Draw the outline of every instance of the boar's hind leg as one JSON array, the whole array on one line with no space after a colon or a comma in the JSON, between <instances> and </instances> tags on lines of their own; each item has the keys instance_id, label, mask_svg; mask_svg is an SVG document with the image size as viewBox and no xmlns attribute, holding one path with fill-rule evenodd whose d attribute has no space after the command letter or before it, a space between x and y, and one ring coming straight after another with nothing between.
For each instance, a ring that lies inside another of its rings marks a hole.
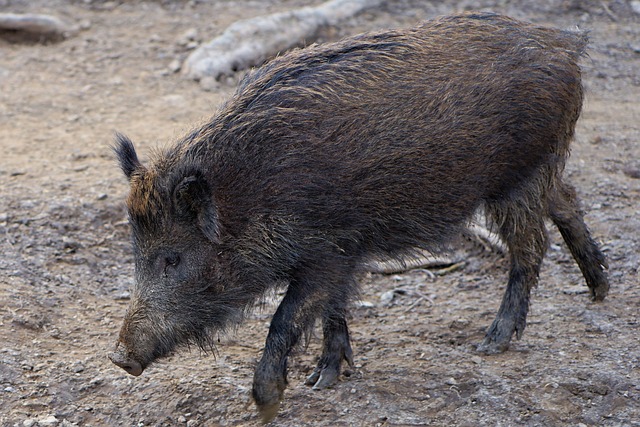
<instances>
[{"instance_id":1,"label":"boar's hind leg","mask_svg":"<svg viewBox=\"0 0 640 427\"><path fill-rule=\"evenodd\" d=\"M559 230L564 240L569 248L581 271L591 292L592 298L597 301L603 300L608 293L609 285L605 272L607 266L606 259L591 236L579 208L574 189L569 185L563 182L559 182L556 187L556 191L551 194L549 200L549 215Z\"/></svg>"},{"instance_id":2,"label":"boar's hind leg","mask_svg":"<svg viewBox=\"0 0 640 427\"><path fill-rule=\"evenodd\" d=\"M536 285L541 264L547 245L547 234L539 201L535 202L533 197L529 203L524 199L518 199L504 202L497 206L489 206L488 210L497 224L499 233L507 245L509 250L511 261L508 284L496 318L490 327L483 342L479 345L478 350L485 353L499 353L507 350L514 331L519 340L525 328L529 304L530 291Z\"/></svg>"},{"instance_id":3,"label":"boar's hind leg","mask_svg":"<svg viewBox=\"0 0 640 427\"><path fill-rule=\"evenodd\" d=\"M343 300L335 304L330 304L329 309L323 316L323 351L317 366L311 375L306 380L305 384L310 385L316 390L322 389L333 385L339 377L342 361L346 360L349 366L353 366L353 356L350 341Z\"/></svg>"}]
</instances>

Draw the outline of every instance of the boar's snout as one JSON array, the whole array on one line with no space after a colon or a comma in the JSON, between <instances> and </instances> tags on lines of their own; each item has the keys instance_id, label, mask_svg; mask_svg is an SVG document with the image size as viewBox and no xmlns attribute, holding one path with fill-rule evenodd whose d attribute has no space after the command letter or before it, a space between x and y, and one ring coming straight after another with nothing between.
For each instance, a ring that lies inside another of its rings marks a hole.
<instances>
[{"instance_id":1,"label":"boar's snout","mask_svg":"<svg viewBox=\"0 0 640 427\"><path fill-rule=\"evenodd\" d=\"M128 373L134 376L137 376L141 375L144 369L142 364L128 356L123 346L118 344L114 352L108 355L109 359L116 365L123 369Z\"/></svg>"}]
</instances>

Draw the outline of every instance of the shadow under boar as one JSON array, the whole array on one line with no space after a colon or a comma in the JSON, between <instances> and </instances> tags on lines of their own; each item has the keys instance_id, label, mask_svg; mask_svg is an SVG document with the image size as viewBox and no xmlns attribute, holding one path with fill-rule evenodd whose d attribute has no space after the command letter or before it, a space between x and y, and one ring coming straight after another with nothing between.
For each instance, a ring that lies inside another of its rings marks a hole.
<instances>
[{"instance_id":1,"label":"shadow under boar","mask_svg":"<svg viewBox=\"0 0 640 427\"><path fill-rule=\"evenodd\" d=\"M343 359L353 364L346 315L349 302L359 293L356 279L369 259L405 260L423 251L438 252L463 231L477 210L483 207L492 226L508 246L511 262L507 288L497 315L478 350L486 353L505 352L514 333L519 339L525 328L529 301L548 242L544 219L549 217L558 228L582 272L594 300L602 300L608 292L605 258L587 230L574 191L561 177L583 98L578 61L586 48L586 35L535 26L494 14L469 13L435 19L409 29L362 34L336 43L312 46L285 54L246 75L235 93L210 121L155 157L148 167L141 164L130 140L118 134L115 150L131 188L127 202L135 252L136 285L111 361L137 376L153 361L172 352L177 346L194 343L208 349L215 333L237 323L267 291L283 284L287 290L271 321L264 351L253 378L253 396L265 422L275 417L286 385L287 357L309 327L322 318L323 348L319 363L306 383L322 389L337 381Z\"/></svg>"}]
</instances>

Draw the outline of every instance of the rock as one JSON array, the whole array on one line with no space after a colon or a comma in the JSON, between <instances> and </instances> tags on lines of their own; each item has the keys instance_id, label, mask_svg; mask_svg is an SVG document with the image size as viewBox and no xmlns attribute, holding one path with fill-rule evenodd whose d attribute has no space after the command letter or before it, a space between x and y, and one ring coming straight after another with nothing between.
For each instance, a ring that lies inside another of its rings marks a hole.
<instances>
[{"instance_id":1,"label":"rock","mask_svg":"<svg viewBox=\"0 0 640 427\"><path fill-rule=\"evenodd\" d=\"M49 415L43 418L39 418L37 421L39 426L42 427L51 427L56 426L61 422L53 415Z\"/></svg>"},{"instance_id":2,"label":"rock","mask_svg":"<svg viewBox=\"0 0 640 427\"><path fill-rule=\"evenodd\" d=\"M636 14L640 14L640 1L636 0L630 2L630 5L632 9Z\"/></svg>"},{"instance_id":3,"label":"rock","mask_svg":"<svg viewBox=\"0 0 640 427\"><path fill-rule=\"evenodd\" d=\"M181 62L179 60L175 59L170 63L168 67L169 69L172 73L176 73L180 71L181 66Z\"/></svg>"},{"instance_id":4,"label":"rock","mask_svg":"<svg viewBox=\"0 0 640 427\"><path fill-rule=\"evenodd\" d=\"M114 300L128 300L132 297L131 296L130 292L126 291L125 291L113 296Z\"/></svg>"},{"instance_id":5,"label":"rock","mask_svg":"<svg viewBox=\"0 0 640 427\"><path fill-rule=\"evenodd\" d=\"M24 426L22 427L33 427L38 422L37 419L31 418L23 421L22 425Z\"/></svg>"},{"instance_id":6,"label":"rock","mask_svg":"<svg viewBox=\"0 0 640 427\"><path fill-rule=\"evenodd\" d=\"M394 290L390 290L385 292L380 295L380 300L382 305L385 306L389 305L393 299L395 294Z\"/></svg>"},{"instance_id":7,"label":"rock","mask_svg":"<svg viewBox=\"0 0 640 427\"><path fill-rule=\"evenodd\" d=\"M589 142L594 145L596 145L600 144L604 142L604 138L600 135L596 135L596 136L592 138Z\"/></svg>"},{"instance_id":8,"label":"rock","mask_svg":"<svg viewBox=\"0 0 640 427\"><path fill-rule=\"evenodd\" d=\"M472 362L478 365L479 365L483 364L484 360L482 357L478 356L472 356L471 359Z\"/></svg>"},{"instance_id":9,"label":"rock","mask_svg":"<svg viewBox=\"0 0 640 427\"><path fill-rule=\"evenodd\" d=\"M467 319L461 318L457 319L455 319L450 323L449 328L455 330L461 331L467 328L471 325L471 321Z\"/></svg>"},{"instance_id":10,"label":"rock","mask_svg":"<svg viewBox=\"0 0 640 427\"><path fill-rule=\"evenodd\" d=\"M372 302L364 300L360 300L355 303L356 307L361 308L373 308L374 306L374 304Z\"/></svg>"},{"instance_id":11,"label":"rock","mask_svg":"<svg viewBox=\"0 0 640 427\"><path fill-rule=\"evenodd\" d=\"M623 173L627 176L636 179L640 179L640 167L635 167L630 166L623 168Z\"/></svg>"},{"instance_id":12,"label":"rock","mask_svg":"<svg viewBox=\"0 0 640 427\"><path fill-rule=\"evenodd\" d=\"M179 37L178 36L177 43L182 46L187 46L191 44L192 42L197 41L198 37L197 29L193 28L191 28L187 30Z\"/></svg>"},{"instance_id":13,"label":"rock","mask_svg":"<svg viewBox=\"0 0 640 427\"><path fill-rule=\"evenodd\" d=\"M200 85L202 89L208 92L211 92L219 90L221 88L221 84L214 77L206 76L208 77L203 77L200 81Z\"/></svg>"}]
</instances>

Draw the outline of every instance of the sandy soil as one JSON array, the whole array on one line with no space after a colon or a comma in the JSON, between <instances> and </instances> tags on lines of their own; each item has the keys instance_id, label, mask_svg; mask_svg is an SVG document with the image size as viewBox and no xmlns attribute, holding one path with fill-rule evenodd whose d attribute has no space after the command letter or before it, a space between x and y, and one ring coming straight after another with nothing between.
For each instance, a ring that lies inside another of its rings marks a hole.
<instances>
[{"instance_id":1,"label":"sandy soil","mask_svg":"<svg viewBox=\"0 0 640 427\"><path fill-rule=\"evenodd\" d=\"M105 355L112 350L128 302L133 266L123 201L128 188L109 150L114 130L128 133L143 154L168 142L205 119L232 92L237 76L205 90L174 72L173 61L183 59L197 42L209 40L235 20L311 4L304 0L180 1L0 0L1 11L51 13L79 27L77 33L62 41L23 40L15 34L0 33L0 359L0 425L172 426L259 425L249 394L252 375L275 304L263 305L235 333L221 337L216 356L184 351L149 369L137 379L111 364ZM399 0L365 13L319 35L321 42L369 29L403 26L441 14L468 9L492 10L535 22L567 28L577 25L591 31L590 57L583 62L588 96L567 173L582 197L587 222L609 257L611 292L605 303L591 303L579 271L555 229L532 304L526 335L503 354L488 357L474 350L496 313L506 281L505 256L472 246L457 254L464 260L457 268L370 276L363 285L363 302L353 309L351 323L356 365L333 389L316 392L302 384L319 354L319 334L290 361L289 386L276 426L371 426L428 425L489 426L640 426L640 290L637 285L640 242L640 20L637 2L553 0L534 2L465 0L445 2Z\"/></svg>"}]
</instances>

